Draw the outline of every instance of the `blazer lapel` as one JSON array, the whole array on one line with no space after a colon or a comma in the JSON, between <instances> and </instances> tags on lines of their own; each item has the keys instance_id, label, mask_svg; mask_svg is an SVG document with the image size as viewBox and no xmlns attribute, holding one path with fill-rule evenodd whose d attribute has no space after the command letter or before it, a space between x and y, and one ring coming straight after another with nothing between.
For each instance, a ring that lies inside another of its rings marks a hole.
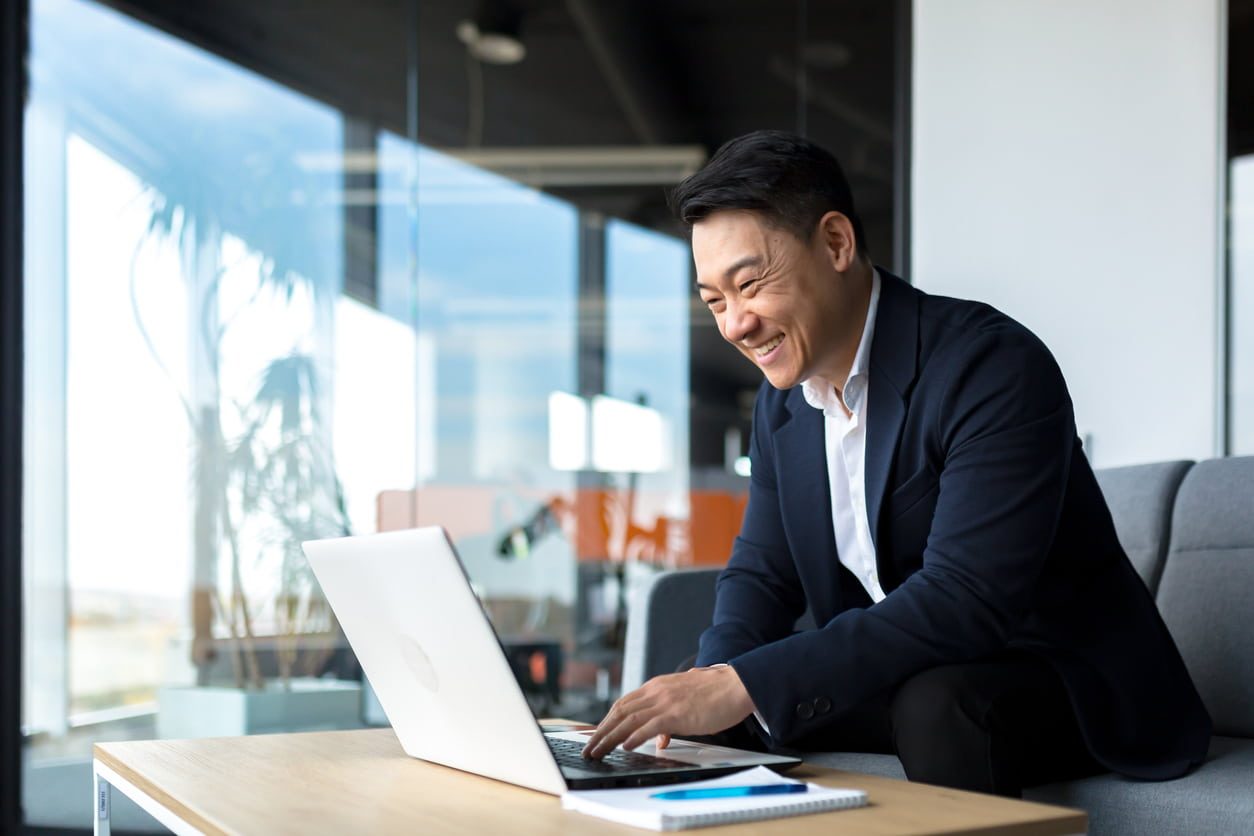
<instances>
[{"instance_id":1,"label":"blazer lapel","mask_svg":"<svg viewBox=\"0 0 1254 836\"><path fill-rule=\"evenodd\" d=\"M806 403L800 387L795 387L789 394L786 404L792 416L773 433L775 461L788 463L777 472L780 507L785 528L792 544L805 544L805 553L794 555L816 619L839 609L839 601L815 601L811 596L837 594L839 564L833 527L831 497L826 458L823 413Z\"/></svg>"},{"instance_id":2,"label":"blazer lapel","mask_svg":"<svg viewBox=\"0 0 1254 836\"><path fill-rule=\"evenodd\" d=\"M917 364L920 293L899 278L881 269L881 291L871 349L865 457L865 486L872 539L877 543L885 491L906 414L906 400L917 373Z\"/></svg>"}]
</instances>

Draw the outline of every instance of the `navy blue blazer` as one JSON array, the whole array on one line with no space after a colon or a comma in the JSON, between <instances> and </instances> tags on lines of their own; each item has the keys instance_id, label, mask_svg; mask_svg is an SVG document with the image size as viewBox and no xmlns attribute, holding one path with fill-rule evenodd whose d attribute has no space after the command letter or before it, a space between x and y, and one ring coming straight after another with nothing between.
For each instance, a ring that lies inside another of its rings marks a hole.
<instances>
[{"instance_id":1,"label":"navy blue blazer","mask_svg":"<svg viewBox=\"0 0 1254 836\"><path fill-rule=\"evenodd\" d=\"M867 509L885 599L871 607L869 597L838 559L833 531L822 413L806 404L799 386L782 392L764 383L757 396L750 452L752 467L748 505L728 565L718 579L714 622L701 637L697 665L727 662L736 669L777 743L797 743L843 712L931 667L978 659L1011 647L1037 654L1060 672L1091 751L1107 768L1133 777L1160 779L1178 776L1205 759L1211 733L1210 718L1150 595L1117 540L1111 516L1077 437L1071 401L1061 372L1047 348L1025 327L987 305L925 294L884 271L870 359L865 458ZM809 605L819 629L794 633L794 624Z\"/></svg>"}]
</instances>

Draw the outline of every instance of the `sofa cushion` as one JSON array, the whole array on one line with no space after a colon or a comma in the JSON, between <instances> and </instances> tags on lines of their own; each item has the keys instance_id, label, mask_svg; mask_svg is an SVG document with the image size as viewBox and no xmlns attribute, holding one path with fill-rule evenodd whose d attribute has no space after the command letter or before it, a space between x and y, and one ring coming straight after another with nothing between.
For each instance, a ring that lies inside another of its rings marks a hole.
<instances>
[{"instance_id":1,"label":"sofa cushion","mask_svg":"<svg viewBox=\"0 0 1254 836\"><path fill-rule=\"evenodd\" d=\"M1158 588L1168 545L1173 503L1182 480L1194 463L1188 461L1167 462L1097 470L1095 475L1112 514L1118 538L1134 567L1152 593Z\"/></svg>"},{"instance_id":2,"label":"sofa cushion","mask_svg":"<svg viewBox=\"0 0 1254 836\"><path fill-rule=\"evenodd\" d=\"M1158 607L1178 646L1214 722L1215 734L1254 737L1254 476L1254 457L1209 460L1195 465L1184 478L1177 497L1172 526L1171 541L1157 597Z\"/></svg>"},{"instance_id":3,"label":"sofa cushion","mask_svg":"<svg viewBox=\"0 0 1254 836\"><path fill-rule=\"evenodd\" d=\"M1249 833L1254 819L1254 740L1217 736L1212 739L1207 761L1192 773L1176 780L1161 782L1139 782L1110 774L1027 789L1025 799L1083 809L1090 815L1090 833L1152 835L1158 834Z\"/></svg>"},{"instance_id":4,"label":"sofa cushion","mask_svg":"<svg viewBox=\"0 0 1254 836\"><path fill-rule=\"evenodd\" d=\"M905 774L901 763L896 755L849 752L836 752L832 753L804 753L804 759L806 763L824 767L905 780Z\"/></svg>"},{"instance_id":5,"label":"sofa cushion","mask_svg":"<svg viewBox=\"0 0 1254 836\"><path fill-rule=\"evenodd\" d=\"M1214 737L1205 764L1183 778L1162 782L1135 781L1111 774L1031 788L1024 791L1025 799L1082 809L1090 815L1090 832L1105 834L1180 834L1248 832L1254 817L1254 739ZM807 764L905 780L900 760L894 755L855 753L815 753L804 756Z\"/></svg>"}]
</instances>

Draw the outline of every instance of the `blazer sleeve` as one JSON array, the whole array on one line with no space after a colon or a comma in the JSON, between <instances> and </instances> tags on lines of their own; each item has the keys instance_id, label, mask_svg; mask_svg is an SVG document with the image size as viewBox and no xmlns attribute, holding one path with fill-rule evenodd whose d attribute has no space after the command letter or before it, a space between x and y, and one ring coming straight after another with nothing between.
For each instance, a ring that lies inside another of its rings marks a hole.
<instances>
[{"instance_id":1,"label":"blazer sleeve","mask_svg":"<svg viewBox=\"0 0 1254 836\"><path fill-rule=\"evenodd\" d=\"M716 584L716 600L712 624L701 636L696 664L702 666L723 663L752 649L766 645L791 634L805 607L804 594L785 537L780 511L775 475L775 467L765 406L767 389L765 383L757 399L750 443L751 470L749 496L740 534L735 540L727 567L719 575Z\"/></svg>"},{"instance_id":2,"label":"blazer sleeve","mask_svg":"<svg viewBox=\"0 0 1254 836\"><path fill-rule=\"evenodd\" d=\"M1045 346L1026 332L983 335L968 343L961 356L945 364L949 379L928 390L940 393L934 433L943 457L937 502L920 569L872 608L844 610L818 630L799 633L740 653L730 660L778 742L793 742L820 729L825 721L928 668L975 659L1005 647L1010 635L1029 611L1036 581L1051 547L1062 506L1075 439L1074 417L1062 375ZM828 711L812 710L822 699L831 700Z\"/></svg>"}]
</instances>

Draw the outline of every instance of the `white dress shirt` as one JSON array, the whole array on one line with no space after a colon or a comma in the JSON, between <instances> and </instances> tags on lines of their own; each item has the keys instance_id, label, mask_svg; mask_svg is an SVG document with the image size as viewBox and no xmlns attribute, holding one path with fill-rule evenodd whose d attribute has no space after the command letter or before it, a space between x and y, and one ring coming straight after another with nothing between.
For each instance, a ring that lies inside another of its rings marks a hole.
<instances>
[{"instance_id":1,"label":"white dress shirt","mask_svg":"<svg viewBox=\"0 0 1254 836\"><path fill-rule=\"evenodd\" d=\"M881 286L879 272L874 270L871 295L864 328L852 366L838 396L832 384L817 377L801 382L802 392L808 404L824 413L825 449L831 498L834 531L840 561L857 577L875 604L886 597L878 581L875 546L871 538L865 487L865 427L867 419L867 400L869 359ZM770 730L760 712L755 710L752 715L769 736ZM841 406L842 400L848 413Z\"/></svg>"},{"instance_id":2,"label":"white dress shirt","mask_svg":"<svg viewBox=\"0 0 1254 836\"><path fill-rule=\"evenodd\" d=\"M876 604L886 597L878 580L875 547L871 537L865 490L865 452L870 353L881 286L879 272L874 270L871 294L863 333L852 365L838 395L832 383L816 376L801 383L803 396L809 405L824 412L825 450L831 499L834 532L840 562L852 572Z\"/></svg>"}]
</instances>

